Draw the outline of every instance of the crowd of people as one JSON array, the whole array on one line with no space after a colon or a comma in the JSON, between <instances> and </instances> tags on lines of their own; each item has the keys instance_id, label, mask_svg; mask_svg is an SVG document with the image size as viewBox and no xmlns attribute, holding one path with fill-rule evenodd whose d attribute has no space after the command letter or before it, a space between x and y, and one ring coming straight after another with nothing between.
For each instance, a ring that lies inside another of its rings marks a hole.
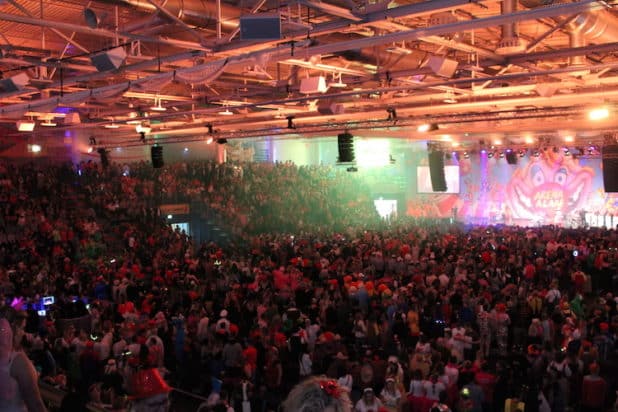
<instances>
[{"instance_id":1,"label":"crowd of people","mask_svg":"<svg viewBox=\"0 0 618 412\"><path fill-rule=\"evenodd\" d=\"M372 206L368 189L352 174L342 175L329 167L297 167L291 164L222 164L196 162L153 169L144 163L103 169L96 163L54 166L0 165L0 316L10 322L13 346L7 352L28 354L41 382L67 391L62 408L79 411L87 403L108 409L164 410L175 393L191 393L204 398L201 410L276 411L354 410L359 411L524 411L609 410L615 402L618 318L616 290L618 231L610 229L567 229L556 227L469 227L437 221L380 220ZM157 204L183 201L203 202L237 230L237 243L227 248L213 243L198 244L188 234L170 228L157 212ZM0 406L12 392L0 383ZM12 370L4 371L19 384Z\"/></svg>"}]
</instances>

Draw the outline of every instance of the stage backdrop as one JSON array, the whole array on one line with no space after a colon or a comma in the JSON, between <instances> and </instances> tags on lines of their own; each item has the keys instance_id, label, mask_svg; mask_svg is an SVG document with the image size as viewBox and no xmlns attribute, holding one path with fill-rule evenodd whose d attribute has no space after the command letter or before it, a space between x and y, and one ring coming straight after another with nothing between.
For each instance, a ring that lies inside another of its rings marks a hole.
<instances>
[{"instance_id":1,"label":"stage backdrop","mask_svg":"<svg viewBox=\"0 0 618 412\"><path fill-rule=\"evenodd\" d=\"M460 192L456 194L429 194L419 193L416 180L417 166L427 165L426 153L416 153L412 158L408 169L410 185L407 202L407 214L413 216L428 216L450 218L456 213L458 219L471 223L493 224L497 223L520 224L559 224L578 227L584 220L601 222L600 216L618 216L618 193L604 193L601 158L576 158L550 149L542 152L538 157L530 156L530 152L524 157L517 157L517 165L509 165L504 157L495 156L490 159L486 153L472 155L467 159L448 153L446 164L459 165L460 179Z\"/></svg>"}]
</instances>

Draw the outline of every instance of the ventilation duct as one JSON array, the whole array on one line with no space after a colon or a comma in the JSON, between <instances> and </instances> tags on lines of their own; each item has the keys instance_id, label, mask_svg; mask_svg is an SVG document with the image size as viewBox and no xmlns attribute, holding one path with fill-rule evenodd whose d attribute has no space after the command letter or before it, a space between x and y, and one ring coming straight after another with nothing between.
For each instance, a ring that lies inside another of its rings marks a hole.
<instances>
[{"instance_id":1,"label":"ventilation duct","mask_svg":"<svg viewBox=\"0 0 618 412\"><path fill-rule=\"evenodd\" d=\"M572 48L577 48L586 46L586 42L582 30L576 28L569 31L569 46ZM586 59L585 55L578 55L569 57L569 66L582 67L583 69L586 65ZM584 71L571 74L577 76L581 76L589 73L589 71Z\"/></svg>"},{"instance_id":2,"label":"ventilation duct","mask_svg":"<svg viewBox=\"0 0 618 412\"><path fill-rule=\"evenodd\" d=\"M215 1L209 2L201 0L166 0L163 5L166 10L186 23L198 27L203 27L212 26L217 20L217 6ZM221 13L221 24L223 28L236 29L239 23L239 9L220 1ZM116 0L116 3L120 3L131 6L142 10L156 13L158 10L152 3L147 0Z\"/></svg>"},{"instance_id":3,"label":"ventilation duct","mask_svg":"<svg viewBox=\"0 0 618 412\"><path fill-rule=\"evenodd\" d=\"M571 33L571 47L584 47L586 42L598 44L603 43L610 43L618 41L618 19L608 10L604 10L584 12L576 16L566 27ZM561 0L520 0L521 4L528 8L534 8L561 3ZM585 64L585 59L583 56L578 59L577 57L571 60L570 63L580 64ZM555 18L558 23L562 23L565 19Z\"/></svg>"},{"instance_id":4,"label":"ventilation duct","mask_svg":"<svg viewBox=\"0 0 618 412\"><path fill-rule=\"evenodd\" d=\"M506 55L524 52L525 50L525 45L518 35L518 28L516 22L504 23L501 27L502 35L497 47L496 52L497 54ZM517 11L517 5L516 0L503 0L501 4L501 13L504 15L513 13Z\"/></svg>"}]
</instances>

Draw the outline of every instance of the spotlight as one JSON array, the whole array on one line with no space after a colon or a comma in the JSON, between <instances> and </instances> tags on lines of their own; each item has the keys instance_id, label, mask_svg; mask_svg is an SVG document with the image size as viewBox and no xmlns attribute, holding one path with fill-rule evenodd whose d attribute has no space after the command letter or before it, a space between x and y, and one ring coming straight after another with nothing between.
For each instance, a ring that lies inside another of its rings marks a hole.
<instances>
[{"instance_id":1,"label":"spotlight","mask_svg":"<svg viewBox=\"0 0 618 412\"><path fill-rule=\"evenodd\" d=\"M463 155L465 159L469 159L470 156L468 152L466 150L463 154Z\"/></svg>"},{"instance_id":2,"label":"spotlight","mask_svg":"<svg viewBox=\"0 0 618 412\"><path fill-rule=\"evenodd\" d=\"M534 149L533 154L534 157L539 157L540 155L540 151L538 149Z\"/></svg>"},{"instance_id":3,"label":"spotlight","mask_svg":"<svg viewBox=\"0 0 618 412\"><path fill-rule=\"evenodd\" d=\"M296 129L296 125L294 123L294 116L288 116L286 117L287 121L287 128L290 129Z\"/></svg>"},{"instance_id":4,"label":"spotlight","mask_svg":"<svg viewBox=\"0 0 618 412\"><path fill-rule=\"evenodd\" d=\"M499 157L502 158L506 157L505 156L505 155L504 151L500 151L499 153Z\"/></svg>"},{"instance_id":5,"label":"spotlight","mask_svg":"<svg viewBox=\"0 0 618 412\"><path fill-rule=\"evenodd\" d=\"M87 153L92 153L94 151L94 147L93 146L89 146L87 150Z\"/></svg>"},{"instance_id":6,"label":"spotlight","mask_svg":"<svg viewBox=\"0 0 618 412\"><path fill-rule=\"evenodd\" d=\"M523 156L524 158L526 154L526 150L522 149L520 150L519 151L519 156L523 158Z\"/></svg>"},{"instance_id":7,"label":"spotlight","mask_svg":"<svg viewBox=\"0 0 618 412\"><path fill-rule=\"evenodd\" d=\"M397 121L397 114L396 109L390 107L386 109L388 116L387 121Z\"/></svg>"},{"instance_id":8,"label":"spotlight","mask_svg":"<svg viewBox=\"0 0 618 412\"><path fill-rule=\"evenodd\" d=\"M214 140L213 137L208 137L206 140L206 144L210 144L213 143Z\"/></svg>"},{"instance_id":9,"label":"spotlight","mask_svg":"<svg viewBox=\"0 0 618 412\"><path fill-rule=\"evenodd\" d=\"M487 154L487 151L484 149L482 149L480 153L483 154Z\"/></svg>"},{"instance_id":10,"label":"spotlight","mask_svg":"<svg viewBox=\"0 0 618 412\"><path fill-rule=\"evenodd\" d=\"M492 158L494 157L494 153L495 152L491 151L489 152L488 153L488 158Z\"/></svg>"},{"instance_id":11,"label":"spotlight","mask_svg":"<svg viewBox=\"0 0 618 412\"><path fill-rule=\"evenodd\" d=\"M568 147L564 147L563 150L565 156L569 156L570 154L570 149Z\"/></svg>"},{"instance_id":12,"label":"spotlight","mask_svg":"<svg viewBox=\"0 0 618 412\"><path fill-rule=\"evenodd\" d=\"M228 140L224 138L220 138L216 140L217 144L224 145L222 144L227 144Z\"/></svg>"},{"instance_id":13,"label":"spotlight","mask_svg":"<svg viewBox=\"0 0 618 412\"><path fill-rule=\"evenodd\" d=\"M588 112L588 118L593 121L596 121L603 120L609 117L609 111L606 107L603 107L599 108L593 109Z\"/></svg>"},{"instance_id":14,"label":"spotlight","mask_svg":"<svg viewBox=\"0 0 618 412\"><path fill-rule=\"evenodd\" d=\"M422 124L417 127L417 131L422 133L427 132L438 130L438 125L434 123L424 123L426 124Z\"/></svg>"}]
</instances>

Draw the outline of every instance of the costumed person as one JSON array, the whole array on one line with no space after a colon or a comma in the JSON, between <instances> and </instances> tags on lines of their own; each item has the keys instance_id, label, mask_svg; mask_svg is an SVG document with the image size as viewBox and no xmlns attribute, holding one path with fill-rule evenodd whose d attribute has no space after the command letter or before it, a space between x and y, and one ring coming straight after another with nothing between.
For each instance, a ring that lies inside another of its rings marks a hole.
<instances>
[{"instance_id":1,"label":"costumed person","mask_svg":"<svg viewBox=\"0 0 618 412\"><path fill-rule=\"evenodd\" d=\"M389 376L386 379L384 387L380 393L380 397L384 405L388 411L397 411L402 398L402 394L397 386L394 378Z\"/></svg>"},{"instance_id":2,"label":"costumed person","mask_svg":"<svg viewBox=\"0 0 618 412\"><path fill-rule=\"evenodd\" d=\"M131 376L130 385L132 395L130 398L132 401L131 412L166 412L169 407L169 402L168 395L171 389L161 376L149 353L147 345L142 345L140 349L139 358L139 363L137 371Z\"/></svg>"},{"instance_id":3,"label":"costumed person","mask_svg":"<svg viewBox=\"0 0 618 412\"><path fill-rule=\"evenodd\" d=\"M507 355L508 338L509 326L511 322L509 316L506 312L506 305L503 303L498 303L495 308L494 316L493 317L496 334L496 339L499 353L502 357Z\"/></svg>"},{"instance_id":4,"label":"costumed person","mask_svg":"<svg viewBox=\"0 0 618 412\"><path fill-rule=\"evenodd\" d=\"M355 409L356 412L377 412L383 405L379 398L376 397L372 388L364 388L362 396L356 404Z\"/></svg>"},{"instance_id":5,"label":"costumed person","mask_svg":"<svg viewBox=\"0 0 618 412\"><path fill-rule=\"evenodd\" d=\"M351 402L347 391L338 385L336 381L323 377L310 377L295 386L289 394L282 406L284 412L312 412L316 411L333 412L352 412Z\"/></svg>"}]
</instances>

